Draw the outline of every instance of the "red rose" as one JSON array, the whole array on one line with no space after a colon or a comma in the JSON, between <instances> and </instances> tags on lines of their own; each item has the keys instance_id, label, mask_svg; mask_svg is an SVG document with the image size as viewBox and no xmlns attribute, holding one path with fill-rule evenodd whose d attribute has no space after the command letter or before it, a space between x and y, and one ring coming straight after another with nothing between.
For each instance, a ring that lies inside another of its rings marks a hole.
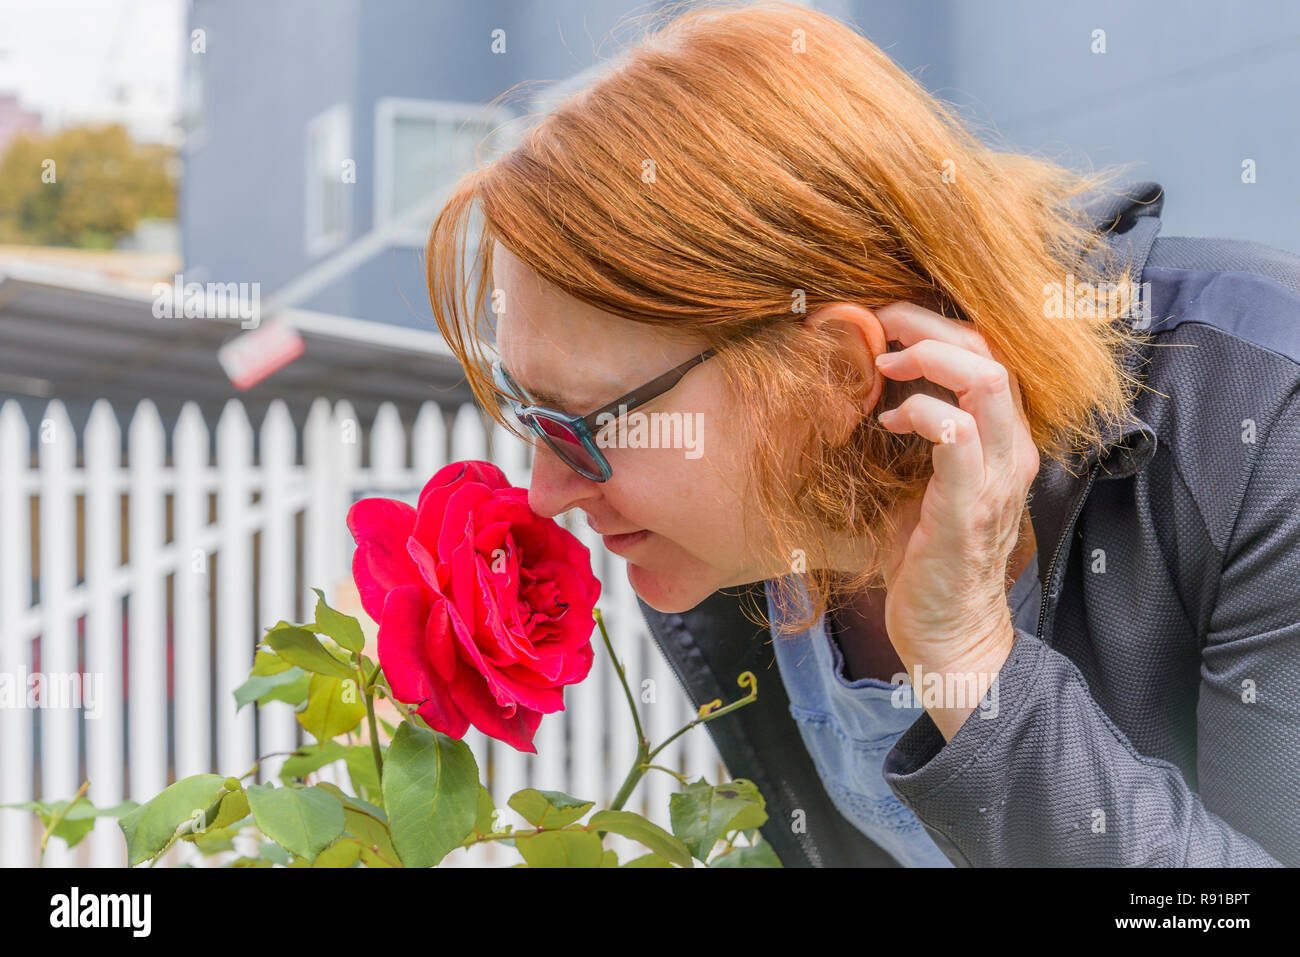
<instances>
[{"instance_id":1,"label":"red rose","mask_svg":"<svg viewBox=\"0 0 1300 957\"><path fill-rule=\"evenodd\" d=\"M459 740L469 725L524 752L536 753L532 740L543 714L564 710L563 686L584 680L592 665L593 610L601 587L591 570L589 549L555 521L537 516L527 505L527 489L510 486L501 470L489 462L465 461L442 467L421 490L416 509L396 500L373 498L355 502L346 520L357 545L352 570L364 609L379 624L378 653L380 664L396 699L413 705L430 726Z\"/></svg>"}]
</instances>

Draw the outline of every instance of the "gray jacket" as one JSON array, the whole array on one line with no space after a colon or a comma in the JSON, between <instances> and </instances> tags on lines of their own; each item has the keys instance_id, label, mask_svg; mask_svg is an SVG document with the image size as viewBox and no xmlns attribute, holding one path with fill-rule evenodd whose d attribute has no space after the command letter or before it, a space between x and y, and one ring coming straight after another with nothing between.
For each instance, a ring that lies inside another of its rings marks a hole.
<instances>
[{"instance_id":1,"label":"gray jacket","mask_svg":"<svg viewBox=\"0 0 1300 957\"><path fill-rule=\"evenodd\" d=\"M1087 205L1095 227L1138 266L1155 339L1128 360L1145 382L1126 425L1069 471L1044 460L1029 497L1043 591L1036 635L1021 629L998 679L998 717L974 714L948 743L925 713L903 734L885 759L884 778L956 866L1271 866L1300 864L1300 257L1246 241L1157 236L1164 196L1158 184L1143 181ZM762 583L716 593L686 614L663 614L639 602L653 637L696 704L743 695L734 678L746 669L758 676L758 701L706 725L732 776L752 779L766 798L770 819L761 831L786 866L897 866L895 861L842 816L828 798L789 712L768 631L744 619L741 602L763 609Z\"/></svg>"}]
</instances>

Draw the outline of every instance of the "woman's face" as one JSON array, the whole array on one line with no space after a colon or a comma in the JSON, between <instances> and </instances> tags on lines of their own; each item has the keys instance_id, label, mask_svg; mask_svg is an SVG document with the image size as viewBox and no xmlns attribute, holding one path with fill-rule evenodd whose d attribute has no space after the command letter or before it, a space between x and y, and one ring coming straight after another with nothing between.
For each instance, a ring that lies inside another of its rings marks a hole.
<instances>
[{"instance_id":1,"label":"woman's face","mask_svg":"<svg viewBox=\"0 0 1300 957\"><path fill-rule=\"evenodd\" d=\"M754 563L758 519L744 492L744 467L751 450L713 362L706 361L692 368L671 390L628 414L630 420L643 413L647 428L661 423L653 413L679 413L684 427L672 433L682 439L672 447L623 447L611 442L602 448L614 474L602 484L576 473L540 440L535 443L529 494L530 507L541 516L554 517L572 508L581 508L590 526L605 537L645 531L634 541L605 540L606 547L627 559L629 582L642 599L661 612L686 612L719 589L788 573L789 568L758 568ZM572 414L588 414L705 350L706 343L614 316L572 298L546 283L498 242L494 252L494 287L505 306L498 315L497 343L502 362L518 384L539 402Z\"/></svg>"}]
</instances>

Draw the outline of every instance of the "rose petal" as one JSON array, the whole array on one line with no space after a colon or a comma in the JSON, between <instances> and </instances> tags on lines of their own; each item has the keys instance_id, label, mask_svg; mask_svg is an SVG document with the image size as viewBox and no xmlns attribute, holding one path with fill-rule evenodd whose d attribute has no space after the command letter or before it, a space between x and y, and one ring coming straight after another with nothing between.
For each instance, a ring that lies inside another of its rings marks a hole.
<instances>
[{"instance_id":1,"label":"rose petal","mask_svg":"<svg viewBox=\"0 0 1300 957\"><path fill-rule=\"evenodd\" d=\"M439 569L434 559L426 547L413 537L407 539L406 545L408 554L414 563L423 580L435 594L445 597L445 586L450 573L448 568Z\"/></svg>"},{"instance_id":2,"label":"rose petal","mask_svg":"<svg viewBox=\"0 0 1300 957\"><path fill-rule=\"evenodd\" d=\"M394 696L400 701L420 706L416 709L432 727L455 738L462 738L469 725L468 719L456 705L450 686L435 671L425 650L425 637L430 606L428 591L421 584L395 588L389 595L380 618L377 651L382 669Z\"/></svg>"},{"instance_id":3,"label":"rose petal","mask_svg":"<svg viewBox=\"0 0 1300 957\"><path fill-rule=\"evenodd\" d=\"M528 670L522 663L502 670L502 679L538 688L558 688L584 680L590 672L595 652L589 642L574 652L563 652L556 649L549 643L543 651L543 657L551 671L551 677L546 677L538 670ZM514 687L520 701L525 701L528 695Z\"/></svg>"},{"instance_id":4,"label":"rose petal","mask_svg":"<svg viewBox=\"0 0 1300 957\"><path fill-rule=\"evenodd\" d=\"M479 506L492 500L493 491L482 485L466 485L453 491L446 503L445 511L435 514L431 507L422 507L417 515L415 536L423 543L435 543L436 547L431 550L440 563L450 561L452 553L461 543L468 541L473 546L473 515ZM436 522L436 529L430 526L429 522Z\"/></svg>"},{"instance_id":5,"label":"rose petal","mask_svg":"<svg viewBox=\"0 0 1300 957\"><path fill-rule=\"evenodd\" d=\"M542 718L541 713L524 707L502 708L494 699L483 676L475 674L468 667L458 670L457 680L451 684L451 693L457 705L475 727L484 733L525 753L536 753L533 738Z\"/></svg>"},{"instance_id":6,"label":"rose petal","mask_svg":"<svg viewBox=\"0 0 1300 957\"><path fill-rule=\"evenodd\" d=\"M475 640L474 634L460 614L454 603L448 602L444 604L452 626L452 631L458 646L470 668L462 668L457 671L476 671L484 680L497 704L502 707L513 707L513 699L505 688L498 682L498 672L495 666L484 657Z\"/></svg>"},{"instance_id":7,"label":"rose petal","mask_svg":"<svg viewBox=\"0 0 1300 957\"><path fill-rule=\"evenodd\" d=\"M481 509L478 515L479 527L473 544L476 550L487 557L490 562L495 558L494 554L498 549L505 550L505 542L509 533L510 523L505 521L486 521Z\"/></svg>"},{"instance_id":8,"label":"rose petal","mask_svg":"<svg viewBox=\"0 0 1300 957\"><path fill-rule=\"evenodd\" d=\"M503 472L491 463L475 460L466 460L452 463L442 468L431 477L422 490L417 500L417 510L423 509L429 499L429 508L435 515L441 515L445 510L445 504L451 493L467 484L484 486L490 490L507 489L511 487Z\"/></svg>"},{"instance_id":9,"label":"rose petal","mask_svg":"<svg viewBox=\"0 0 1300 957\"><path fill-rule=\"evenodd\" d=\"M372 620L379 622L386 597L395 588L421 582L421 576L407 552L406 543L415 521L416 511L401 501L377 498L367 498L354 503L349 510L346 522L357 546L353 556L353 575L363 607Z\"/></svg>"},{"instance_id":10,"label":"rose petal","mask_svg":"<svg viewBox=\"0 0 1300 957\"><path fill-rule=\"evenodd\" d=\"M518 661L519 650L528 651L526 643L519 642L504 628L502 615L499 606L499 599L485 561L482 555L474 553L473 558L478 586L474 589L475 605L475 626L474 631L480 651L497 667Z\"/></svg>"},{"instance_id":11,"label":"rose petal","mask_svg":"<svg viewBox=\"0 0 1300 957\"><path fill-rule=\"evenodd\" d=\"M425 632L425 642L426 652L435 671L444 681L451 681L454 677L456 662L455 641L451 631L450 619L446 609L447 602L444 598L434 597L430 611Z\"/></svg>"},{"instance_id":12,"label":"rose petal","mask_svg":"<svg viewBox=\"0 0 1300 957\"><path fill-rule=\"evenodd\" d=\"M417 508L422 504L426 496L441 489L445 490L457 487L467 481L480 481L484 473L480 470L476 470L471 467L476 464L475 460L463 460L450 463L439 469L426 483L417 499Z\"/></svg>"}]
</instances>

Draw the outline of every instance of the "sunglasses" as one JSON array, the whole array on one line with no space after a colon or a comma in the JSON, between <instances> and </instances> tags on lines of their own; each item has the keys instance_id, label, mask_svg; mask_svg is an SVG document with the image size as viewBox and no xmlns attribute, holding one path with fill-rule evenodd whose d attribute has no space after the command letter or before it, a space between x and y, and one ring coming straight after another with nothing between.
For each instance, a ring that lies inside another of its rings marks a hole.
<instances>
[{"instance_id":1,"label":"sunglasses","mask_svg":"<svg viewBox=\"0 0 1300 957\"><path fill-rule=\"evenodd\" d=\"M715 354L715 350L709 349L591 413L584 415L575 415L531 403L526 393L514 380L498 359L492 362L492 373L496 388L512 400L514 414L520 423L535 433L569 466L584 477L597 482L606 482L612 475L612 468L596 442L596 434L611 423L600 423L601 416L611 415L620 416L662 395L675 386L692 368Z\"/></svg>"}]
</instances>

